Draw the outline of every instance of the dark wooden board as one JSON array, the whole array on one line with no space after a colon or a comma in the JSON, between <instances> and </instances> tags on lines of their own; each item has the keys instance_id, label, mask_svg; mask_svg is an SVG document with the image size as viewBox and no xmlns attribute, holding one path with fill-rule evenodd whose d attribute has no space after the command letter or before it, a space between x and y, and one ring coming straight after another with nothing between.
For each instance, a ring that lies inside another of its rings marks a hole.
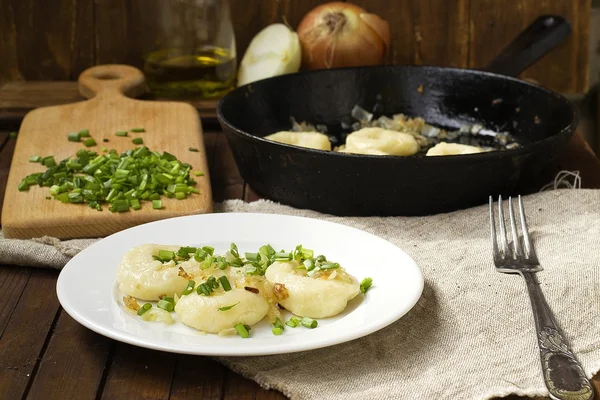
<instances>
[{"instance_id":1,"label":"dark wooden board","mask_svg":"<svg viewBox=\"0 0 600 400\"><path fill-rule=\"evenodd\" d=\"M570 19L574 32L564 46L528 70L525 75L555 90L567 93L581 93L586 91L588 83L589 35L591 0L391 0L352 0L357 4L388 19L392 29L392 47L385 62L481 67L503 48L510 39L529 22L544 13L556 13ZM3 61L0 65L0 83L15 80L75 80L81 71L94 64L113 62L131 64L138 67L143 66L143 55L150 50L156 41L161 11L159 5L165 0L107 0L85 1L59 0L1 0L0 5L0 51ZM293 30L311 8L326 0L231 0L233 24L236 36L238 60L242 57L252 37L269 23L288 21Z\"/></svg>"}]
</instances>

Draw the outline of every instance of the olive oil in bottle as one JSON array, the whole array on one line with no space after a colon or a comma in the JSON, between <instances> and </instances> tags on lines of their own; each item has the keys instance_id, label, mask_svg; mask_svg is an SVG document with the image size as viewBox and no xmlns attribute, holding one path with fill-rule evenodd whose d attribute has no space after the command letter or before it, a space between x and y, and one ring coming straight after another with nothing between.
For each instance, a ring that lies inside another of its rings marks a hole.
<instances>
[{"instance_id":1,"label":"olive oil in bottle","mask_svg":"<svg viewBox=\"0 0 600 400\"><path fill-rule=\"evenodd\" d=\"M235 52L221 47L207 46L191 52L186 52L180 49L167 49L155 50L145 57L144 71L148 85L154 94L161 97L189 97L216 98L220 97L235 87L237 69Z\"/></svg>"}]
</instances>

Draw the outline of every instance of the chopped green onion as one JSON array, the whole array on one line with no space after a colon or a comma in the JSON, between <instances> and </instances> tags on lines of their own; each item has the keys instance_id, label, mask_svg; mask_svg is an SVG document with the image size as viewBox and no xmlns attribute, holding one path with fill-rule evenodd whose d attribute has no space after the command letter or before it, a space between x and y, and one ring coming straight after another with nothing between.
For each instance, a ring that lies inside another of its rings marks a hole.
<instances>
[{"instance_id":1,"label":"chopped green onion","mask_svg":"<svg viewBox=\"0 0 600 400\"><path fill-rule=\"evenodd\" d=\"M300 325L300 319L294 316L292 316L286 323L285 321L285 325L287 325L293 328L298 327L296 326Z\"/></svg>"},{"instance_id":2,"label":"chopped green onion","mask_svg":"<svg viewBox=\"0 0 600 400\"><path fill-rule=\"evenodd\" d=\"M363 279L360 284L360 289L361 293L365 293L371 288L372 284L372 278L368 277L364 279Z\"/></svg>"},{"instance_id":3,"label":"chopped green onion","mask_svg":"<svg viewBox=\"0 0 600 400\"><path fill-rule=\"evenodd\" d=\"M138 210L141 209L141 205L139 200L137 199L133 199L129 200L129 202L130 207L134 210Z\"/></svg>"},{"instance_id":4,"label":"chopped green onion","mask_svg":"<svg viewBox=\"0 0 600 400\"><path fill-rule=\"evenodd\" d=\"M340 267L339 263L323 263L325 264L321 264L320 267L322 270L325 269L336 269Z\"/></svg>"},{"instance_id":5,"label":"chopped green onion","mask_svg":"<svg viewBox=\"0 0 600 400\"><path fill-rule=\"evenodd\" d=\"M308 317L303 317L300 322L304 327L312 329L316 328L318 325L318 321Z\"/></svg>"},{"instance_id":6,"label":"chopped green onion","mask_svg":"<svg viewBox=\"0 0 600 400\"><path fill-rule=\"evenodd\" d=\"M78 132L79 137L88 137L90 136L89 129L83 129Z\"/></svg>"},{"instance_id":7,"label":"chopped green onion","mask_svg":"<svg viewBox=\"0 0 600 400\"><path fill-rule=\"evenodd\" d=\"M35 156L30 156L29 158L29 162L31 162L35 163L40 162L41 158L40 156L34 155Z\"/></svg>"},{"instance_id":8,"label":"chopped green onion","mask_svg":"<svg viewBox=\"0 0 600 400\"><path fill-rule=\"evenodd\" d=\"M181 192L177 192L176 194L175 192L175 198L179 200L182 200L186 198L186 194Z\"/></svg>"},{"instance_id":9,"label":"chopped green onion","mask_svg":"<svg viewBox=\"0 0 600 400\"><path fill-rule=\"evenodd\" d=\"M137 315L141 316L142 315L146 312L150 310L152 308L152 304L150 303L146 303L138 310Z\"/></svg>"},{"instance_id":10,"label":"chopped green onion","mask_svg":"<svg viewBox=\"0 0 600 400\"><path fill-rule=\"evenodd\" d=\"M235 328L239 336L240 336L243 338L247 338L249 337L249 333L248 330L245 325L239 323L235 325Z\"/></svg>"},{"instance_id":11,"label":"chopped green onion","mask_svg":"<svg viewBox=\"0 0 600 400\"><path fill-rule=\"evenodd\" d=\"M163 299L162 299L157 303L157 307L165 310L169 312L172 312L174 309L174 303Z\"/></svg>"},{"instance_id":12,"label":"chopped green onion","mask_svg":"<svg viewBox=\"0 0 600 400\"><path fill-rule=\"evenodd\" d=\"M124 212L129 211L130 205L128 201L124 199L115 199L111 204L110 210L114 212Z\"/></svg>"},{"instance_id":13,"label":"chopped green onion","mask_svg":"<svg viewBox=\"0 0 600 400\"><path fill-rule=\"evenodd\" d=\"M160 200L152 200L152 208L155 209L162 209L162 201Z\"/></svg>"},{"instance_id":14,"label":"chopped green onion","mask_svg":"<svg viewBox=\"0 0 600 400\"><path fill-rule=\"evenodd\" d=\"M80 142L80 138L81 138L80 134L76 132L73 132L68 134L68 141L73 142Z\"/></svg>"},{"instance_id":15,"label":"chopped green onion","mask_svg":"<svg viewBox=\"0 0 600 400\"><path fill-rule=\"evenodd\" d=\"M227 311L231 309L237 305L239 304L239 302L234 304L233 304L229 306L226 306L218 308L219 311Z\"/></svg>"},{"instance_id":16,"label":"chopped green onion","mask_svg":"<svg viewBox=\"0 0 600 400\"><path fill-rule=\"evenodd\" d=\"M276 318L276 320L274 324L273 324L275 328L280 328L282 330L286 329L282 322L279 318Z\"/></svg>"},{"instance_id":17,"label":"chopped green onion","mask_svg":"<svg viewBox=\"0 0 600 400\"><path fill-rule=\"evenodd\" d=\"M187 295L193 292L195 287L195 281L191 280L189 280L187 286L182 293L182 295Z\"/></svg>"},{"instance_id":18,"label":"chopped green onion","mask_svg":"<svg viewBox=\"0 0 600 400\"><path fill-rule=\"evenodd\" d=\"M196 148L190 147L188 150L191 152L198 152L200 151Z\"/></svg>"},{"instance_id":19,"label":"chopped green onion","mask_svg":"<svg viewBox=\"0 0 600 400\"><path fill-rule=\"evenodd\" d=\"M203 283L199 285L196 290L198 294L202 294L206 296L209 296L212 292L213 290L205 283Z\"/></svg>"},{"instance_id":20,"label":"chopped green onion","mask_svg":"<svg viewBox=\"0 0 600 400\"><path fill-rule=\"evenodd\" d=\"M246 252L245 255L246 260L250 261L255 262L259 261L259 254L257 253L250 253Z\"/></svg>"},{"instance_id":21,"label":"chopped green onion","mask_svg":"<svg viewBox=\"0 0 600 400\"><path fill-rule=\"evenodd\" d=\"M171 261L175 256L175 252L167 250L159 250L158 254L158 258L163 261L166 262Z\"/></svg>"},{"instance_id":22,"label":"chopped green onion","mask_svg":"<svg viewBox=\"0 0 600 400\"><path fill-rule=\"evenodd\" d=\"M279 261L286 260L291 260L292 258L292 253L282 252L277 252L275 255L275 260Z\"/></svg>"},{"instance_id":23,"label":"chopped green onion","mask_svg":"<svg viewBox=\"0 0 600 400\"><path fill-rule=\"evenodd\" d=\"M91 138L87 138L83 143L86 147L91 147L96 145L97 144L95 140L96 139Z\"/></svg>"},{"instance_id":24,"label":"chopped green onion","mask_svg":"<svg viewBox=\"0 0 600 400\"><path fill-rule=\"evenodd\" d=\"M231 243L230 246L230 252L234 257L239 258L239 252L236 244L235 243Z\"/></svg>"},{"instance_id":25,"label":"chopped green onion","mask_svg":"<svg viewBox=\"0 0 600 400\"><path fill-rule=\"evenodd\" d=\"M198 247L194 255L194 259L199 263L204 261L208 254L202 249Z\"/></svg>"},{"instance_id":26,"label":"chopped green onion","mask_svg":"<svg viewBox=\"0 0 600 400\"><path fill-rule=\"evenodd\" d=\"M211 276L206 282L207 285L212 289L217 289L219 286L219 284L214 276Z\"/></svg>"},{"instance_id":27,"label":"chopped green onion","mask_svg":"<svg viewBox=\"0 0 600 400\"><path fill-rule=\"evenodd\" d=\"M302 265L303 265L306 270L309 271L313 270L315 267L314 261L312 259L308 259L304 261Z\"/></svg>"},{"instance_id":28,"label":"chopped green onion","mask_svg":"<svg viewBox=\"0 0 600 400\"><path fill-rule=\"evenodd\" d=\"M210 255L213 255L214 253L214 248L210 246L206 246L202 247L203 250Z\"/></svg>"},{"instance_id":29,"label":"chopped green onion","mask_svg":"<svg viewBox=\"0 0 600 400\"><path fill-rule=\"evenodd\" d=\"M55 160L53 156L47 156L42 159L41 163L48 168L51 168L56 166L57 165Z\"/></svg>"},{"instance_id":30,"label":"chopped green onion","mask_svg":"<svg viewBox=\"0 0 600 400\"><path fill-rule=\"evenodd\" d=\"M203 176L204 176L204 173L200 171L195 171L194 170L193 175L198 177Z\"/></svg>"},{"instance_id":31,"label":"chopped green onion","mask_svg":"<svg viewBox=\"0 0 600 400\"><path fill-rule=\"evenodd\" d=\"M223 275L219 279L221 285L225 291L229 291L231 290L231 286L229 281L227 277Z\"/></svg>"},{"instance_id":32,"label":"chopped green onion","mask_svg":"<svg viewBox=\"0 0 600 400\"><path fill-rule=\"evenodd\" d=\"M136 139L135 137L132 141L133 144L140 145L144 143L142 138L138 137Z\"/></svg>"},{"instance_id":33,"label":"chopped green onion","mask_svg":"<svg viewBox=\"0 0 600 400\"><path fill-rule=\"evenodd\" d=\"M133 128L129 130L132 132L137 133L141 133L145 132L145 129L143 128Z\"/></svg>"},{"instance_id":34,"label":"chopped green onion","mask_svg":"<svg viewBox=\"0 0 600 400\"><path fill-rule=\"evenodd\" d=\"M275 335L281 335L283 333L283 329L278 327L273 327L272 329L272 333Z\"/></svg>"},{"instance_id":35,"label":"chopped green onion","mask_svg":"<svg viewBox=\"0 0 600 400\"><path fill-rule=\"evenodd\" d=\"M10 132L9 135L9 139L15 139L17 136L17 132Z\"/></svg>"},{"instance_id":36,"label":"chopped green onion","mask_svg":"<svg viewBox=\"0 0 600 400\"><path fill-rule=\"evenodd\" d=\"M124 137L128 135L128 132L123 130L117 130L115 134L115 135L120 137Z\"/></svg>"},{"instance_id":37,"label":"chopped green onion","mask_svg":"<svg viewBox=\"0 0 600 400\"><path fill-rule=\"evenodd\" d=\"M23 180L18 186L18 190L21 191L27 191L29 189L29 185Z\"/></svg>"}]
</instances>

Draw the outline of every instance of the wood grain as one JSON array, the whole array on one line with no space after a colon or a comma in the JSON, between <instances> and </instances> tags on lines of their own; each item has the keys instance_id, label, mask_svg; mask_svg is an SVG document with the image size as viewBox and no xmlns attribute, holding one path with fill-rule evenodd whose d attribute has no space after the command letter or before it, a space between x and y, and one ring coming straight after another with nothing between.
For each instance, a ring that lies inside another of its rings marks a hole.
<instances>
[{"instance_id":1,"label":"wood grain","mask_svg":"<svg viewBox=\"0 0 600 400\"><path fill-rule=\"evenodd\" d=\"M391 46L386 58L386 63L399 64L434 65L464 67L468 66L468 37L469 11L468 6L469 0L444 1L428 0L381 0L376 2L365 0L357 0L352 2L368 10L387 19L391 26Z\"/></svg>"},{"instance_id":2,"label":"wood grain","mask_svg":"<svg viewBox=\"0 0 600 400\"><path fill-rule=\"evenodd\" d=\"M233 155L224 134L219 134L216 139L214 166L212 170L217 178L213 179L212 184L214 195L214 201L219 202L229 199L243 199L244 182L238 171Z\"/></svg>"},{"instance_id":3,"label":"wood grain","mask_svg":"<svg viewBox=\"0 0 600 400\"><path fill-rule=\"evenodd\" d=\"M28 112L37 108L58 105L68 104L85 100L85 97L81 95L78 89L78 83L71 81L29 81L25 82L12 82L0 87L0 125L4 122L20 122ZM216 119L216 108L217 100L190 99L185 101L196 109L200 118ZM140 100L168 101L168 99L154 96L148 93L139 97Z\"/></svg>"},{"instance_id":4,"label":"wood grain","mask_svg":"<svg viewBox=\"0 0 600 400\"><path fill-rule=\"evenodd\" d=\"M170 102L149 102L126 98L121 94L125 90L134 90L134 86L125 80L104 80L96 79L83 86L95 90L106 88L91 100L73 104L38 109L28 114L21 125L8 180L2 223L4 234L8 237L28 238L46 235L63 238L104 236L135 225L169 217L212 211L212 197L206 158L199 119L194 109L189 104ZM44 169L39 164L27 162L30 155L54 155L57 161L73 156L83 146L79 143L67 142L66 134L86 127L98 143L97 149L104 144L102 140L106 138L111 141L105 145L120 152L135 147L131 142L131 137L141 137L150 149L169 152L177 156L180 160L191 164L195 170L203 171L205 176L196 178L200 194L191 196L185 200L163 199L164 210L153 210L148 201L144 203L141 210L122 213L112 213L106 209L102 213L83 205L64 204L55 200L46 200L47 188L32 187L27 193L13 190L24 176ZM120 129L130 129L134 127L144 127L147 132L139 134L130 133L130 137L115 137L114 132ZM198 148L199 152L188 152L189 147ZM116 75L125 75L123 71L114 71Z\"/></svg>"},{"instance_id":5,"label":"wood grain","mask_svg":"<svg viewBox=\"0 0 600 400\"><path fill-rule=\"evenodd\" d=\"M469 40L469 64L476 68L483 68L515 37L529 24L539 16L545 14L559 14L571 22L573 32L569 38L559 47L524 72L521 76L533 79L554 90L565 93L572 93L587 87L589 78L588 68L582 69L575 65L583 61L587 66L589 39L589 13L591 6L590 0L576 0L565 2L546 0L535 0L507 2L502 0L479 0L470 2L470 12L471 16ZM562 77L571 76L571 79L559 79Z\"/></svg>"},{"instance_id":6,"label":"wood grain","mask_svg":"<svg viewBox=\"0 0 600 400\"><path fill-rule=\"evenodd\" d=\"M453 0L352 0L357 4L388 19L392 29L392 45L386 62L481 67L487 64L527 23L543 13L557 13L571 20L573 32L566 44L528 70L524 76L537 80L547 87L565 93L580 93L587 90L588 82L590 0ZM150 50L158 38L162 0L106 0L84 1L62 0L0 0L0 53L4 57L0 69L0 83L14 80L75 79L83 69L97 63L127 63L141 68L144 53ZM233 11L232 16L236 37L238 58L242 57L252 37L268 24L286 19L294 30L307 11L325 0L230 0Z\"/></svg>"},{"instance_id":7,"label":"wood grain","mask_svg":"<svg viewBox=\"0 0 600 400\"><path fill-rule=\"evenodd\" d=\"M260 387L256 382L246 379L240 375L231 371L227 371L226 376L226 383L223 400L253 400L259 398L263 400L282 400L288 398L279 392L271 390L266 390Z\"/></svg>"},{"instance_id":8,"label":"wood grain","mask_svg":"<svg viewBox=\"0 0 600 400\"><path fill-rule=\"evenodd\" d=\"M112 400L127 400L132 399L146 400L169 399L170 387L175 368L176 354L153 351L125 344L118 343L111 363L105 385L101 393L101 399Z\"/></svg>"},{"instance_id":9,"label":"wood grain","mask_svg":"<svg viewBox=\"0 0 600 400\"><path fill-rule=\"evenodd\" d=\"M32 273L1 338L0 357L0 388L3 398L10 399L20 398L26 393L29 383L34 377L38 358L42 352L59 306L55 293L56 275L54 271L37 270Z\"/></svg>"},{"instance_id":10,"label":"wood grain","mask_svg":"<svg viewBox=\"0 0 600 400\"><path fill-rule=\"evenodd\" d=\"M61 398L68 399L94 399L98 389L107 360L112 341L89 330L76 322L66 312L61 311L57 321L56 326L49 339L47 347L37 369L36 378L31 386L28 395L28 399L40 399L44 398L55 399ZM76 376L77 385L71 384Z\"/></svg>"},{"instance_id":11,"label":"wood grain","mask_svg":"<svg viewBox=\"0 0 600 400\"><path fill-rule=\"evenodd\" d=\"M6 183L8 178L8 174L10 165L14 151L16 140L14 139L9 139L9 136L7 132L2 132L0 135L0 215L2 214L3 206L3 200L5 195L6 189Z\"/></svg>"},{"instance_id":12,"label":"wood grain","mask_svg":"<svg viewBox=\"0 0 600 400\"><path fill-rule=\"evenodd\" d=\"M0 270L0 340L19 301L29 279L31 272L30 270L24 267L19 267L7 268L5 267Z\"/></svg>"},{"instance_id":13,"label":"wood grain","mask_svg":"<svg viewBox=\"0 0 600 400\"><path fill-rule=\"evenodd\" d=\"M177 361L170 392L169 400L192 400L196 399L211 400L221 400L223 395L224 378L226 370L224 366L209 358L196 356L181 355L177 357Z\"/></svg>"}]
</instances>

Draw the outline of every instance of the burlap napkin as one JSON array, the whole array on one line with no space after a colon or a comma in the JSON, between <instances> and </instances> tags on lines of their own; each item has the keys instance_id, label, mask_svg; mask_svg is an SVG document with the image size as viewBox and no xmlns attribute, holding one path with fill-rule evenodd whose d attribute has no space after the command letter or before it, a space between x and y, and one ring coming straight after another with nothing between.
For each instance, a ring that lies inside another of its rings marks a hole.
<instances>
[{"instance_id":1,"label":"burlap napkin","mask_svg":"<svg viewBox=\"0 0 600 400\"><path fill-rule=\"evenodd\" d=\"M529 301L522 278L495 272L491 257L487 206L437 216L410 218L341 218L295 209L265 201L250 203L229 200L215 208L220 212L262 212L299 215L319 218L353 226L378 235L394 243L409 253L422 268L426 283L422 297L412 311L391 326L364 338L325 349L278 356L231 358L217 358L232 369L268 388L274 388L295 399L484 399L513 393L530 396L547 394L542 378L537 344ZM545 270L538 275L544 294L589 377L600 369L600 262L600 190L557 190L526 196L525 203L529 222L539 258ZM60 267L79 250L90 244L92 240L74 240L62 242L47 238L31 241L0 239L0 263Z\"/></svg>"}]
</instances>

